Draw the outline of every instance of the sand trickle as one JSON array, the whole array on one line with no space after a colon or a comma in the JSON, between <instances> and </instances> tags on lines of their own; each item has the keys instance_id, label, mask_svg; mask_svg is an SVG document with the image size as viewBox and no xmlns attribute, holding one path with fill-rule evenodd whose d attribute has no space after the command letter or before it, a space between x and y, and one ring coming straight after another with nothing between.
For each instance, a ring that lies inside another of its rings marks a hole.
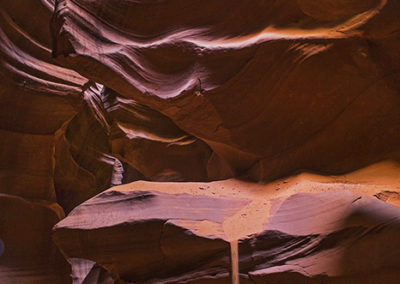
<instances>
[{"instance_id":1,"label":"sand trickle","mask_svg":"<svg viewBox=\"0 0 400 284\"><path fill-rule=\"evenodd\" d=\"M230 242L231 258L231 270L232 284L239 284L239 265L238 246L238 241L236 240Z\"/></svg>"}]
</instances>

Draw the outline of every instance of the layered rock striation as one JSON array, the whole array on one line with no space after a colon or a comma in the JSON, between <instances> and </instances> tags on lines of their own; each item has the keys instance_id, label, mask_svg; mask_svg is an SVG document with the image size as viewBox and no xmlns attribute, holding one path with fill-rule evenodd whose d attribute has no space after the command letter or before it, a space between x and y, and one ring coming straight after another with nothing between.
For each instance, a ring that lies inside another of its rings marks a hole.
<instances>
[{"instance_id":1,"label":"layered rock striation","mask_svg":"<svg viewBox=\"0 0 400 284\"><path fill-rule=\"evenodd\" d=\"M399 189L400 87L400 4L397 0L321 1L300 0L292 1L186 1L182 0L140 1L39 0L33 1L2 0L0 4L0 278L1 283L224 283L239 275L241 283L350 283L398 283L400 278L398 224Z\"/></svg>"},{"instance_id":2,"label":"layered rock striation","mask_svg":"<svg viewBox=\"0 0 400 284\"><path fill-rule=\"evenodd\" d=\"M124 283L230 283L232 262L238 262L240 283L394 283L399 279L400 209L394 205L398 204L400 193L391 190L398 187L398 182L388 184L388 178L378 178L372 183L363 179L374 171L399 173L399 166L380 164L349 175L326 178L317 175L303 174L266 185L259 185L233 179L208 183L171 183L137 182L112 188L79 205L63 220L55 226L54 240L63 253L72 259L89 260L107 270L110 277ZM393 201L386 203L379 199L390 191ZM236 250L238 258L230 258L231 252ZM90 277L90 270L85 275L81 278ZM76 264L74 270L78 270L82 266Z\"/></svg>"}]
</instances>

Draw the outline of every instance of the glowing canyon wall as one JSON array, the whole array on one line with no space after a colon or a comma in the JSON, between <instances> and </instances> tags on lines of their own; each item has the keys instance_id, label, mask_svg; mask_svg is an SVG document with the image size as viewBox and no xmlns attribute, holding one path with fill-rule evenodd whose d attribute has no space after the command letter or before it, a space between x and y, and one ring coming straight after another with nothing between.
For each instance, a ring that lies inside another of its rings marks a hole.
<instances>
[{"instance_id":1,"label":"glowing canyon wall","mask_svg":"<svg viewBox=\"0 0 400 284\"><path fill-rule=\"evenodd\" d=\"M218 0L0 0L0 283L231 283L236 277L242 283L400 283L400 72L400 0L242 0L238 1Z\"/></svg>"}]
</instances>

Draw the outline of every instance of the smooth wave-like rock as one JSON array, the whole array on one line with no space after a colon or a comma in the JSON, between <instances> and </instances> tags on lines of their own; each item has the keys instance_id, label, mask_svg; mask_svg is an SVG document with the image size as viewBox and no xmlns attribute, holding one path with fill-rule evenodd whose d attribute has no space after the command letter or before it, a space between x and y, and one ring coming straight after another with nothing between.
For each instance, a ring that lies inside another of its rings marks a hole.
<instances>
[{"instance_id":1,"label":"smooth wave-like rock","mask_svg":"<svg viewBox=\"0 0 400 284\"><path fill-rule=\"evenodd\" d=\"M255 1L243 1L233 4L222 0L204 5L202 1L120 1L118 5L111 5L110 1L58 1L52 22L53 52L58 58L94 81L107 85L123 97L134 100L166 115L178 126L188 133L203 140L239 174L247 173L254 180L269 180L289 174L299 169L306 169L335 174L347 172L387 158L398 159L398 128L400 123L397 108L399 102L397 82L399 78L398 33L400 22L395 11L400 9L398 1L320 1L313 3L309 1Z\"/></svg>"},{"instance_id":2,"label":"smooth wave-like rock","mask_svg":"<svg viewBox=\"0 0 400 284\"><path fill-rule=\"evenodd\" d=\"M95 262L108 271L114 279L134 283L229 283L231 270L230 249L238 243L238 255L239 273L242 283L379 283L394 283L399 276L400 267L397 260L399 256L400 209L377 199L384 185L371 184L358 178L372 171L367 169L363 172L332 179L308 175L303 175L271 185L258 185L236 180L231 180L209 183L171 183L137 182L112 188L100 194L77 207L63 220L55 226L54 240L66 256L75 259L85 259Z\"/></svg>"},{"instance_id":3,"label":"smooth wave-like rock","mask_svg":"<svg viewBox=\"0 0 400 284\"><path fill-rule=\"evenodd\" d=\"M51 56L51 40L48 26L52 13L52 6L50 2L42 1L2 1L0 5L0 74L2 79L0 83L0 204L0 238L3 248L0 257L0 283L70 283L70 266L51 240L51 228L66 215L58 203L57 196L54 185L54 134L64 123L78 113L82 105L81 95L82 87L88 80L74 71L57 64Z\"/></svg>"},{"instance_id":4,"label":"smooth wave-like rock","mask_svg":"<svg viewBox=\"0 0 400 284\"><path fill-rule=\"evenodd\" d=\"M0 205L0 283L72 283L76 284L140 282L185 283L228 283L240 277L241 283L396 283L400 282L398 224L399 189L400 87L400 3L396 0L301 0L285 1L119 0L2 0L0 4Z\"/></svg>"},{"instance_id":5,"label":"smooth wave-like rock","mask_svg":"<svg viewBox=\"0 0 400 284\"><path fill-rule=\"evenodd\" d=\"M55 60L51 55L52 41L49 28L54 8L54 1L3 1L0 8L0 73L2 77L0 84L0 144L2 151L0 158L0 192L12 198L22 198L21 211L28 210L38 201L60 205L66 214L79 204L111 186L140 179L185 181L194 180L203 181L212 180L221 176L233 176L229 170L218 169L222 164L207 144L181 130L168 118L140 104L120 99L104 86L93 82ZM13 252L13 247L31 245L51 257L55 255L50 250L57 250L49 239L52 226L62 218L47 220L45 214L36 216L37 239L43 239L43 243L34 241L26 235L26 244L21 243L25 238L12 238L7 234L9 222L1 224L4 236L0 236L7 260L1 263L0 280L26 283L41 281L59 269L59 276L68 282L68 263L59 264L58 260L42 262L29 253L24 254ZM5 207L2 212L4 219L14 220L21 233L30 219L17 219ZM24 273L25 268L17 263L36 262L42 278L36 278L35 273ZM6 269L9 259L18 259L12 269ZM136 125L142 125L142 129L137 129Z\"/></svg>"}]
</instances>

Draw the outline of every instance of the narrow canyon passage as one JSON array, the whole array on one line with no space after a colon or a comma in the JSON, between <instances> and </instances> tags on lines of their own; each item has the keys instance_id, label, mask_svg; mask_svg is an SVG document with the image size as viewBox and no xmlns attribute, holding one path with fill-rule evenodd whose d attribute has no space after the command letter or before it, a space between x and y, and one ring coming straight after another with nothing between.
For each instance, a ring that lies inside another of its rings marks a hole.
<instances>
[{"instance_id":1,"label":"narrow canyon passage","mask_svg":"<svg viewBox=\"0 0 400 284\"><path fill-rule=\"evenodd\" d=\"M226 0L119 0L1 0L0 5L0 208L0 283L146 284L151 283L211 284L306 283L346 284L351 283L400 283L400 50L400 2L396 0L259 0L230 1Z\"/></svg>"}]
</instances>

